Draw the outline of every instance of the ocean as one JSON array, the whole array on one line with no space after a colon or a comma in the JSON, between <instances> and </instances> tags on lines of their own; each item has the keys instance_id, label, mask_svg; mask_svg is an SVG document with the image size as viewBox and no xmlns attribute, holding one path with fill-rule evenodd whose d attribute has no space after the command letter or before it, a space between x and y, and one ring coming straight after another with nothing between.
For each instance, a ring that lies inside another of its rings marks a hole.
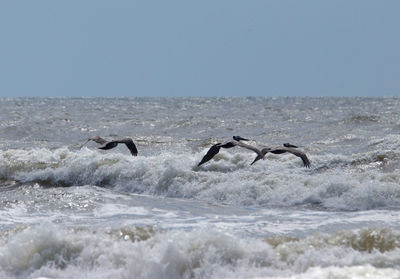
<instances>
[{"instance_id":1,"label":"ocean","mask_svg":"<svg viewBox=\"0 0 400 279\"><path fill-rule=\"evenodd\" d=\"M250 97L246 98L0 98L0 278L287 278L400 278L400 97L367 98ZM235 134L252 140L247 143L258 147L279 146L287 142L298 145L311 161L311 168L304 168L301 159L291 154L267 154L264 159L250 166L256 154L240 147L222 150L210 161L199 167L198 163L213 144L230 140ZM86 139L97 135L110 139L131 137L137 146L138 156L134 157L123 144L109 150L100 150L93 140L80 149Z\"/></svg>"}]
</instances>

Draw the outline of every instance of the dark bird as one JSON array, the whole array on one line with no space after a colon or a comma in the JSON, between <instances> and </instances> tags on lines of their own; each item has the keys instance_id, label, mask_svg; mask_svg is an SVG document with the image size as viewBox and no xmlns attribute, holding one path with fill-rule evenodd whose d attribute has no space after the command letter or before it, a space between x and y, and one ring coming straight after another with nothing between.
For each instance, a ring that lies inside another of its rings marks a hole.
<instances>
[{"instance_id":1,"label":"dark bird","mask_svg":"<svg viewBox=\"0 0 400 279\"><path fill-rule=\"evenodd\" d=\"M233 136L233 140L223 143L219 143L215 144L212 146L211 147L206 154L198 164L197 166L199 166L207 162L213 158L219 152L221 148L233 148L231 147L246 145L240 141L248 141L248 139L243 138L239 136Z\"/></svg>"},{"instance_id":2,"label":"dark bird","mask_svg":"<svg viewBox=\"0 0 400 279\"><path fill-rule=\"evenodd\" d=\"M301 158L303 163L305 167L309 168L311 164L310 161L304 152L301 151L296 149L298 147L295 145L293 145L289 143L284 143L283 146L272 148L267 147L260 150L256 147L241 143L240 144L241 146L250 150L254 151L257 155L256 159L250 164L252 165L257 161L264 158L265 155L269 152L275 154L282 154L287 152L292 154Z\"/></svg>"},{"instance_id":3,"label":"dark bird","mask_svg":"<svg viewBox=\"0 0 400 279\"><path fill-rule=\"evenodd\" d=\"M137 156L138 152L136 146L131 138L125 138L108 141L104 139L99 136L95 136L95 137L90 138L83 144L79 147L81 148L87 143L90 141L93 141L101 145L101 146L97 148L104 150L108 150L114 148L120 143L121 143L125 144L130 151L133 156Z\"/></svg>"},{"instance_id":4,"label":"dark bird","mask_svg":"<svg viewBox=\"0 0 400 279\"><path fill-rule=\"evenodd\" d=\"M253 162L249 165L252 165L259 160L264 158L267 153L272 149L267 147L262 149L261 150L253 146L247 144L241 143L240 142L240 146L244 148L248 149L255 152L257 155Z\"/></svg>"},{"instance_id":5,"label":"dark bird","mask_svg":"<svg viewBox=\"0 0 400 279\"><path fill-rule=\"evenodd\" d=\"M298 147L288 147L284 145L285 146L279 147L274 148L268 151L271 153L276 154L282 154L287 152L299 157L300 157L303 163L304 167L305 167L309 168L311 164L310 160L308 158L305 153L297 149L294 149Z\"/></svg>"}]
</instances>

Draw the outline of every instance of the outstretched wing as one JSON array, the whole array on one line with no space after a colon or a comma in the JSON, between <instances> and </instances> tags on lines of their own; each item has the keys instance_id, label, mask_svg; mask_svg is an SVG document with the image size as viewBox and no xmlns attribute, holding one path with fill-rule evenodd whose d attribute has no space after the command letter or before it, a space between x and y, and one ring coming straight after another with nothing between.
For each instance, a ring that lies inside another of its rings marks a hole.
<instances>
[{"instance_id":1,"label":"outstretched wing","mask_svg":"<svg viewBox=\"0 0 400 279\"><path fill-rule=\"evenodd\" d=\"M259 160L264 158L265 154L266 154L272 149L268 147L261 149L260 154L258 154L254 160L250 165L252 165Z\"/></svg>"},{"instance_id":2,"label":"outstretched wing","mask_svg":"<svg viewBox=\"0 0 400 279\"><path fill-rule=\"evenodd\" d=\"M137 156L138 152L137 148L136 147L136 146L131 138L126 138L118 141L120 142L118 143L124 143L130 151L132 155L133 156Z\"/></svg>"},{"instance_id":3,"label":"outstretched wing","mask_svg":"<svg viewBox=\"0 0 400 279\"><path fill-rule=\"evenodd\" d=\"M126 138L122 139L118 139L108 142L103 146L98 148L106 150L111 149L115 147L120 143L121 143L125 144L130 151L133 156L137 156L138 152L136 146L131 138Z\"/></svg>"},{"instance_id":4,"label":"outstretched wing","mask_svg":"<svg viewBox=\"0 0 400 279\"><path fill-rule=\"evenodd\" d=\"M304 152L301 151L293 148L283 147L279 147L271 150L269 152L276 154L280 154L283 153L288 152L292 154L301 158L305 167L310 167L311 163L310 161Z\"/></svg>"},{"instance_id":5,"label":"outstretched wing","mask_svg":"<svg viewBox=\"0 0 400 279\"><path fill-rule=\"evenodd\" d=\"M212 146L211 147L206 154L202 159L197 166L199 166L205 163L213 158L219 151L221 147L220 148L220 143L218 143Z\"/></svg>"},{"instance_id":6,"label":"outstretched wing","mask_svg":"<svg viewBox=\"0 0 400 279\"><path fill-rule=\"evenodd\" d=\"M258 155L262 156L261 151L257 148L248 144L246 144L242 142L238 141L236 144L237 146L245 148L254 152Z\"/></svg>"},{"instance_id":7,"label":"outstretched wing","mask_svg":"<svg viewBox=\"0 0 400 279\"><path fill-rule=\"evenodd\" d=\"M255 152L257 155L256 157L250 165L252 165L259 160L264 158L265 154L269 152L272 149L270 148L264 148L260 150L257 148L253 146L246 144L242 142L238 142L237 145L238 146L242 147Z\"/></svg>"}]
</instances>

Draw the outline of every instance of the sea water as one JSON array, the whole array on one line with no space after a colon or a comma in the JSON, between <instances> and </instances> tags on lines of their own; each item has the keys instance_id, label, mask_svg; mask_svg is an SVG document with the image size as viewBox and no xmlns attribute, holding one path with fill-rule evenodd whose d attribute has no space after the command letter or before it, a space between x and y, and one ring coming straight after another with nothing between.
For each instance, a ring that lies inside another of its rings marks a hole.
<instances>
[{"instance_id":1,"label":"sea water","mask_svg":"<svg viewBox=\"0 0 400 279\"><path fill-rule=\"evenodd\" d=\"M338 278L400 278L400 97L382 98L12 98L0 100L0 278ZM250 166L256 154L240 147L222 150L210 161L197 168L198 163L213 144L230 140L235 134L252 140L247 143L261 148L279 146L287 142L297 145L311 159L311 168L303 167L301 159L291 154L267 154L265 158ZM100 150L95 142L90 142L80 149L81 144L96 134L108 139L132 137L140 153L134 158L122 143L112 150Z\"/></svg>"}]
</instances>

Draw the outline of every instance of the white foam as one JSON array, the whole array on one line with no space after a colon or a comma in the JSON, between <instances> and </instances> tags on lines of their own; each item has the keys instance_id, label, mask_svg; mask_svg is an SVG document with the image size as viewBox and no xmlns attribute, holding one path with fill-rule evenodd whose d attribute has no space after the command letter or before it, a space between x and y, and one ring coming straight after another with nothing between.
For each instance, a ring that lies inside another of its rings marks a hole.
<instances>
[{"instance_id":1,"label":"white foam","mask_svg":"<svg viewBox=\"0 0 400 279\"><path fill-rule=\"evenodd\" d=\"M191 231L154 231L150 228L106 228L94 230L81 228L72 228L68 229L46 223L41 225L9 231L1 236L0 257L0 274L5 278L35 278L39 277L60 278L286 278L342 278L341 275L360 277L368 275L384 278L389 275L397 275L400 261L399 245L394 243L392 248L391 239L399 239L399 234L395 232L377 230L373 231L345 232L335 235L315 235L302 239L265 239L241 238L227 233L205 228ZM369 251L363 251L364 239L370 241L371 237L376 237L376 248ZM387 250L378 251L382 244L381 236L388 243ZM361 247L353 248L358 243Z\"/></svg>"},{"instance_id":2,"label":"white foam","mask_svg":"<svg viewBox=\"0 0 400 279\"><path fill-rule=\"evenodd\" d=\"M160 196L205 200L210 202L225 203L244 206L291 206L298 205L321 206L325 208L343 210L360 210L400 206L400 173L393 171L383 171L382 168L400 158L398 151L371 151L359 154L345 155L322 154L311 157L313 164L311 169L303 168L300 158L290 155L267 155L265 159L250 167L249 163L254 158L254 154L245 151L233 152L222 151L215 159L200 167L195 166L206 150L192 154L177 154L166 151L158 155L134 157L118 153L104 153L86 148L75 152L63 148L52 151L45 149L0 151L0 176L6 180L14 180L20 183L38 183L45 186L97 185L131 193L142 193Z\"/></svg>"},{"instance_id":3,"label":"white foam","mask_svg":"<svg viewBox=\"0 0 400 279\"><path fill-rule=\"evenodd\" d=\"M297 275L281 277L282 276L276 277L277 276L269 277L256 277L252 279L363 279L367 278L380 279L385 279L400 278L400 271L392 268L377 268L370 265L361 265L363 266L341 267L336 266L330 267L316 267L310 268L307 272Z\"/></svg>"}]
</instances>

